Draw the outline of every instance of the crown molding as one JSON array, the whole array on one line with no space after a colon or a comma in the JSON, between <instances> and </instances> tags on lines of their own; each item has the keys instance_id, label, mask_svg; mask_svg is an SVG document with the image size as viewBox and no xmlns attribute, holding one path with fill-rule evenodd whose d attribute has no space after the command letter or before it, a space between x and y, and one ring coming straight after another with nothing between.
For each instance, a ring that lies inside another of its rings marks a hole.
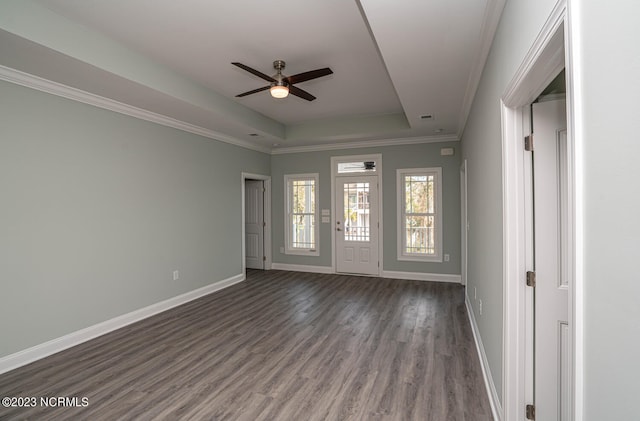
<instances>
[{"instance_id":1,"label":"crown molding","mask_svg":"<svg viewBox=\"0 0 640 421\"><path fill-rule=\"evenodd\" d=\"M158 124L251 150L274 155L307 152L363 148L370 147L393 146L429 143L450 142L456 142L460 140L457 135L447 135L405 138L379 139L344 143L286 147L273 149L269 147L264 147L208 129L111 99L14 69L0 65L0 80L15 84L89 105L115 112L142 120Z\"/></svg>"},{"instance_id":2,"label":"crown molding","mask_svg":"<svg viewBox=\"0 0 640 421\"><path fill-rule=\"evenodd\" d=\"M457 142L461 139L455 135L443 135L441 136L433 136L406 138L382 139L361 141L357 142L319 145L300 146L277 148L272 150L271 154L275 155L308 152L315 152L333 150L351 149L373 147L406 145L430 143L451 142Z\"/></svg>"},{"instance_id":3,"label":"crown molding","mask_svg":"<svg viewBox=\"0 0 640 421\"><path fill-rule=\"evenodd\" d=\"M75 88L49 80L24 72L0 65L0 80L5 81L50 94L136 118L169 127L233 145L267 154L271 152L271 147L264 147L211 130L163 115L159 114Z\"/></svg>"},{"instance_id":4,"label":"crown molding","mask_svg":"<svg viewBox=\"0 0 640 421\"><path fill-rule=\"evenodd\" d=\"M485 8L481 29L479 48L468 79L460 117L458 124L458 136L461 137L467 122L475 96L493 41L506 1L507 0L489 0Z\"/></svg>"}]
</instances>

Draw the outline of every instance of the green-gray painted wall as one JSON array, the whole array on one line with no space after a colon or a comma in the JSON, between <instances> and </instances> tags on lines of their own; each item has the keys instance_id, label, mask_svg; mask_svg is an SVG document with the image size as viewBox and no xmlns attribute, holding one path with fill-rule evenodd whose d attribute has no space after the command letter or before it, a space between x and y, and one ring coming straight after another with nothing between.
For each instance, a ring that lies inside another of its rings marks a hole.
<instances>
[{"instance_id":1,"label":"green-gray painted wall","mask_svg":"<svg viewBox=\"0 0 640 421\"><path fill-rule=\"evenodd\" d=\"M640 365L640 276L638 272L638 258L640 254L640 164L640 146L637 123L639 115L638 102L640 95L640 28L638 22L640 3L633 0L610 2L604 0L572 1L573 11L577 21L572 39L581 41L575 46L576 65L580 70L577 87L582 101L577 110L578 156L583 158L579 163L578 171L583 177L583 244L583 284L579 286L585 295L579 297L584 310L584 319L580 320L584 335L584 363L582 367L584 379L584 421L637 419ZM618 86L614 88L611 81L616 81Z\"/></svg>"},{"instance_id":2,"label":"green-gray painted wall","mask_svg":"<svg viewBox=\"0 0 640 421\"><path fill-rule=\"evenodd\" d=\"M308 256L288 255L280 253L280 247L284 246L284 174L319 173L319 209L331 209L331 157L370 154L382 154L383 228L384 243L382 269L389 271L397 271L448 274L460 274L460 156L457 142L421 144L350 149L275 155L272 156L272 166L273 261L277 263L331 267L332 259L331 224L320 223L319 256ZM397 219L396 170L402 168L421 168L424 167L443 167L443 253L450 254L450 262L434 263L397 261ZM444 147L454 147L455 156L440 156L440 149Z\"/></svg>"},{"instance_id":3,"label":"green-gray painted wall","mask_svg":"<svg viewBox=\"0 0 640 421\"><path fill-rule=\"evenodd\" d=\"M0 269L0 357L7 355L241 273L241 172L270 174L270 156L4 82L0 82ZM172 270L180 270L180 280L172 281Z\"/></svg>"},{"instance_id":4,"label":"green-gray painted wall","mask_svg":"<svg viewBox=\"0 0 640 421\"><path fill-rule=\"evenodd\" d=\"M553 8L556 0L539 0L535 1L507 0L481 79L462 138L463 159L467 159L468 197L468 269L467 290L482 339L494 384L499 395L502 391L503 323L503 253L502 147L501 110L500 99L509 83ZM479 300L483 301L483 314L479 313ZM477 299L474 299L473 290L477 290Z\"/></svg>"}]
</instances>

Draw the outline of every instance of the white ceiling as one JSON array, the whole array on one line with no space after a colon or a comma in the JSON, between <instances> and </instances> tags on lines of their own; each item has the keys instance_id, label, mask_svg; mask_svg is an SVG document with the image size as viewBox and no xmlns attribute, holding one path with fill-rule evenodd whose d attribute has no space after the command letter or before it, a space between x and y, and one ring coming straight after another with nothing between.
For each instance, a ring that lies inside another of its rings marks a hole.
<instances>
[{"instance_id":1,"label":"white ceiling","mask_svg":"<svg viewBox=\"0 0 640 421\"><path fill-rule=\"evenodd\" d=\"M94 51L95 60L73 53L81 48L31 39L31 44L15 42L21 57L11 60L9 46L3 53L6 63L25 71L142 108L260 146L284 148L370 140L413 139L452 139L460 136L503 5L505 0L283 0L276 2L244 0L224 1L202 0L35 0L37 4L63 17L69 25L79 25L153 62L166 73L155 75L149 71L135 78L116 62L122 58L110 50ZM236 94L266 85L265 81L230 64L237 61L270 75L274 73L272 62L278 58L286 61L285 75L289 75L329 66L335 74L296 85L317 97L312 103L293 96L280 100L272 99L267 91L236 99ZM202 97L171 94L177 89L168 76L161 80L162 75L174 75L198 85L202 91ZM88 63L94 71L83 70L82 80L64 81ZM30 63L24 57L30 47L41 58ZM25 33L4 26L6 30L24 38ZM49 56L38 50L44 43ZM431 120L420 119L425 113L433 116ZM87 37L87 50L94 39Z\"/></svg>"}]
</instances>

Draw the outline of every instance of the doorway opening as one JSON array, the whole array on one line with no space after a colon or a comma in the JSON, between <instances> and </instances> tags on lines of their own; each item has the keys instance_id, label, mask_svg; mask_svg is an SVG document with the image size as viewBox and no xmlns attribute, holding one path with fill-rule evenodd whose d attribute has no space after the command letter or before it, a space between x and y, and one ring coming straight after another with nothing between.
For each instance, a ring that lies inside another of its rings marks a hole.
<instances>
[{"instance_id":1,"label":"doorway opening","mask_svg":"<svg viewBox=\"0 0 640 421\"><path fill-rule=\"evenodd\" d=\"M382 185L381 181L382 171L382 154L331 157L332 173L331 177L332 225L332 268L334 272L374 276L379 276L381 272L382 252Z\"/></svg>"},{"instance_id":2,"label":"doorway opening","mask_svg":"<svg viewBox=\"0 0 640 421\"><path fill-rule=\"evenodd\" d=\"M246 173L242 173L241 185L242 201L241 217L242 221L242 270L246 275L246 269L270 270L272 264L271 241L271 177L262 175Z\"/></svg>"},{"instance_id":3,"label":"doorway opening","mask_svg":"<svg viewBox=\"0 0 640 421\"><path fill-rule=\"evenodd\" d=\"M464 159L460 168L460 183L461 205L461 284L466 287L467 281L468 251L468 233L469 229L467 199L468 201L467 182L467 160Z\"/></svg>"}]
</instances>

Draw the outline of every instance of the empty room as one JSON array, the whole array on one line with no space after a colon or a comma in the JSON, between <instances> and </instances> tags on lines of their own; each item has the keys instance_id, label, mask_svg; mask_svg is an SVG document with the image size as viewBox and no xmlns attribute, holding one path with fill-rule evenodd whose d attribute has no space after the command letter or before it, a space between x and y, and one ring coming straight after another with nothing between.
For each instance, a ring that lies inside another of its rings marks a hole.
<instances>
[{"instance_id":1,"label":"empty room","mask_svg":"<svg viewBox=\"0 0 640 421\"><path fill-rule=\"evenodd\" d=\"M640 342L637 268L640 203L636 100L640 95L639 4L630 0L404 0L240 1L194 0L2 0L0 8L0 420L123 419L263 420L498 420L587 421L636 419Z\"/></svg>"}]
</instances>

